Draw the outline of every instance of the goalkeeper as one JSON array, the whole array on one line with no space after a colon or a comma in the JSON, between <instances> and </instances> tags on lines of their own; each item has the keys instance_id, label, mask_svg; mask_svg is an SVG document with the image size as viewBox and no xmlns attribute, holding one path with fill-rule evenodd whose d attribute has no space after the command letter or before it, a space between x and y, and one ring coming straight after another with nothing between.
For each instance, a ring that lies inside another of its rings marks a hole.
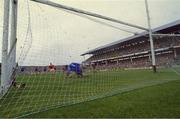
<instances>
[{"instance_id":1,"label":"goalkeeper","mask_svg":"<svg viewBox=\"0 0 180 119\"><path fill-rule=\"evenodd\" d=\"M81 64L76 63L72 63L68 66L67 71L67 76L68 76L74 71L77 75L78 76L82 76L82 71L80 65Z\"/></svg>"}]
</instances>

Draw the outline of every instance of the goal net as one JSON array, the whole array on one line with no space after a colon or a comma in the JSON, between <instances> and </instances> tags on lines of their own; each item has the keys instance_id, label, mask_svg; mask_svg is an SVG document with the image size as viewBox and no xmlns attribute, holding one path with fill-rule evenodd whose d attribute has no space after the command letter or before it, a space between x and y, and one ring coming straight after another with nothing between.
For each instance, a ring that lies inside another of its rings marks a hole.
<instances>
[{"instance_id":1,"label":"goal net","mask_svg":"<svg viewBox=\"0 0 180 119\"><path fill-rule=\"evenodd\" d=\"M160 40L155 43L158 70L156 75L151 70L151 65L150 44L145 41L141 41L129 43L127 42L122 45L114 45L125 36L127 37L133 33L135 40L139 35L143 30L138 30L134 28L130 29L129 27L87 16L52 7L27 0L18 0L17 33L17 40L11 41L13 32L12 19L11 17L13 13L10 8L9 22L12 24L9 27L8 50L9 57L6 63L6 74L0 74L5 76L5 84L1 81L1 85L7 85L3 90L1 86L0 109L0 117L4 118L25 117L32 114L48 110L92 100L130 91L141 88L165 83L176 80L179 80L180 70L180 52L179 47L180 43L179 36L174 37L170 36L155 36L153 41ZM2 41L3 32L4 0L0 0L0 38ZM109 46L110 50L106 50L106 48L100 47L103 50L94 49L109 43L115 48ZM146 21L146 11L142 11L138 14L144 16L142 20ZM162 39L168 41L172 46L162 43ZM148 38L148 35L146 34L139 39ZM136 9L144 9L144 6L141 6ZM4 52L0 49L1 58ZM145 21L142 25L143 26L148 26ZM112 10L115 16L119 14ZM120 7L114 6L117 10ZM125 12L121 8L119 11ZM115 5L117 3L113 3L111 6ZM92 49L98 50L94 52ZM176 56L174 60L171 58ZM4 71L3 66L1 71ZM2 44L0 44L1 48L2 50ZM173 49L166 49L167 47ZM132 18L137 20L136 17Z\"/></svg>"}]
</instances>

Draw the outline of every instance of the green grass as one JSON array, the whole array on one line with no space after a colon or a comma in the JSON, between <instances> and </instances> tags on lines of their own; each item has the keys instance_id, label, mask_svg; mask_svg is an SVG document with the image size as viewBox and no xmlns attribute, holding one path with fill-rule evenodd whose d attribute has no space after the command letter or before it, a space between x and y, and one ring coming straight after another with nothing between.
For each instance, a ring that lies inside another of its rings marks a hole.
<instances>
[{"instance_id":1,"label":"green grass","mask_svg":"<svg viewBox=\"0 0 180 119\"><path fill-rule=\"evenodd\" d=\"M29 116L31 117L167 117L178 117L178 111L180 106L178 100L179 82L180 76L176 74L176 73L169 69L161 69L156 75L149 70L132 70L106 71L93 73L89 73L88 75L82 78L66 78L63 74L59 73L55 74L41 74L21 75L17 76L17 81L22 83L25 82L27 87L23 89L19 89L12 87L8 93L0 102L0 117L17 117L22 115L27 116L35 112L39 112L54 108L59 108L34 115ZM172 115L165 115L169 110L173 111ZM167 99L175 103L174 105L169 105ZM90 102L87 102L98 98L105 98ZM109 98L104 97L115 95L115 94L120 94ZM82 104L72 106L67 106L78 103ZM170 94L166 91L172 92L171 96L167 98ZM82 103L80 102L86 102L87 103ZM164 95L159 95L162 93ZM160 106L157 108L158 104Z\"/></svg>"},{"instance_id":2,"label":"green grass","mask_svg":"<svg viewBox=\"0 0 180 119\"><path fill-rule=\"evenodd\" d=\"M158 118L173 118L171 117L176 118L180 117L180 81L178 80L179 81L175 81L159 85L148 87L141 89L139 89L125 93L116 95L114 96L83 103L61 108L56 109L36 114L27 117L36 118L41 117L41 118L45 117L49 117L53 118L57 117L66 118L74 118L78 117L85 118L89 117L100 118L114 118L118 117L125 118L129 118L133 117L140 118L151 118L155 117Z\"/></svg>"}]
</instances>

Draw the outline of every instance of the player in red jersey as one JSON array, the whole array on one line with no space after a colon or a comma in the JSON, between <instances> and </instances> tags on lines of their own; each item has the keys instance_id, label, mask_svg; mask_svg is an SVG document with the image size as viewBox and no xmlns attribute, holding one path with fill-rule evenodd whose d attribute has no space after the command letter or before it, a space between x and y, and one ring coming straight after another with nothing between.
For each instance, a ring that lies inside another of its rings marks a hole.
<instances>
[{"instance_id":1,"label":"player in red jersey","mask_svg":"<svg viewBox=\"0 0 180 119\"><path fill-rule=\"evenodd\" d=\"M55 72L55 67L51 62L48 67L50 72Z\"/></svg>"}]
</instances>

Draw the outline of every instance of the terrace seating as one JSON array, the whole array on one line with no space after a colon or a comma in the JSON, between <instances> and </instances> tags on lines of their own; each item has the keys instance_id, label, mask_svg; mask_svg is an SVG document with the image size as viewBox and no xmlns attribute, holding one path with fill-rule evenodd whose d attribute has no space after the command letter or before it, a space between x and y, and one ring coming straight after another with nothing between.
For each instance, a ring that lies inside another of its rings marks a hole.
<instances>
[{"instance_id":1,"label":"terrace seating","mask_svg":"<svg viewBox=\"0 0 180 119\"><path fill-rule=\"evenodd\" d=\"M114 50L108 51L105 52L107 53L98 53L94 55L88 59L87 58L86 62L99 61L97 60L107 59L111 58L125 55L130 54L138 53L140 52L149 51L150 49L150 44L148 40L146 41L136 43L128 44L123 46L119 46L119 48L114 48ZM149 61L149 57L145 57L147 58L143 58L133 59L133 62L129 59L121 61L119 61L118 65L117 63L113 64L111 63L107 66L102 65L98 66L100 70L100 67L106 67L108 70L108 68L117 67L138 67L149 66L151 65L151 61ZM169 47L171 47L175 45L180 45L180 40L176 39L174 39L167 37L162 37L164 38L154 39L154 48L157 49ZM164 65L168 63L171 63L174 59L173 60L173 55L172 53L170 54L163 55L161 56L157 56L156 58L158 66L159 65Z\"/></svg>"}]
</instances>

